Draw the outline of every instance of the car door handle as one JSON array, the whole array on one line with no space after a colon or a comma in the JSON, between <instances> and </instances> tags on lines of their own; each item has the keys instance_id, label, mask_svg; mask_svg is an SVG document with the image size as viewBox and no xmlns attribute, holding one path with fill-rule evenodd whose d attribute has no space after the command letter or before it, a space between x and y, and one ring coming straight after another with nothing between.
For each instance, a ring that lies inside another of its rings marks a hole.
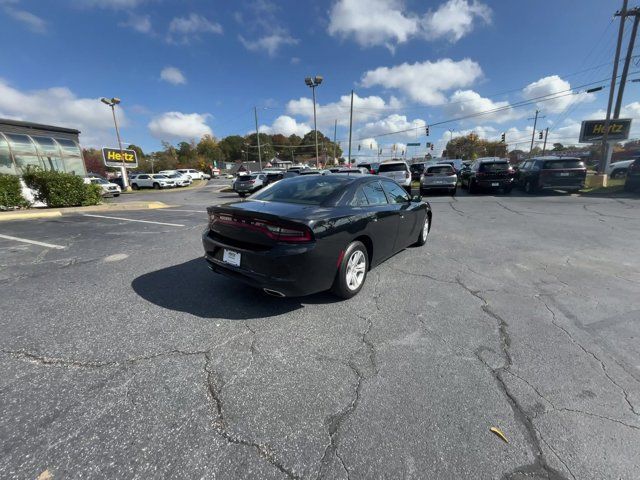
<instances>
[{"instance_id":1,"label":"car door handle","mask_svg":"<svg viewBox=\"0 0 640 480\"><path fill-rule=\"evenodd\" d=\"M404 218L404 215L402 214L400 214L400 218Z\"/></svg>"}]
</instances>

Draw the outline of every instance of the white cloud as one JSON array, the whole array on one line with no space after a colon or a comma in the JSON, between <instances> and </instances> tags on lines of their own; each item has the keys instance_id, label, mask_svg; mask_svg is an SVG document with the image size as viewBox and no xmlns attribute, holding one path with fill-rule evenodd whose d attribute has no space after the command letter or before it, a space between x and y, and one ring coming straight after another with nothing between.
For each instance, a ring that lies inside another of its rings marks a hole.
<instances>
[{"instance_id":1,"label":"white cloud","mask_svg":"<svg viewBox=\"0 0 640 480\"><path fill-rule=\"evenodd\" d=\"M492 13L490 8L476 0L448 0L447 2L439 6L435 12L430 12L423 18L422 25L424 29L425 36L429 39L445 38L452 42L459 41L462 37L471 32L474 26L474 21L478 19L486 24L490 23Z\"/></svg>"},{"instance_id":2,"label":"white cloud","mask_svg":"<svg viewBox=\"0 0 640 480\"><path fill-rule=\"evenodd\" d=\"M271 57L275 56L280 47L286 45L294 45L299 43L299 39L293 38L285 29L277 29L269 34L255 40L250 40L246 39L241 35L238 37L240 41L246 49L256 52L260 51L264 51Z\"/></svg>"},{"instance_id":3,"label":"white cloud","mask_svg":"<svg viewBox=\"0 0 640 480\"><path fill-rule=\"evenodd\" d=\"M491 8L477 0L449 0L434 11L429 11L422 16L407 9L403 0L337 0L331 8L328 29L330 35L344 38L353 37L358 44L364 47L378 46L383 45L393 51L397 45L419 36L432 40L442 38L455 42L473 30L475 20L487 23L491 22Z\"/></svg>"},{"instance_id":4,"label":"white cloud","mask_svg":"<svg viewBox=\"0 0 640 480\"><path fill-rule=\"evenodd\" d=\"M526 86L523 90L523 97L528 100L539 98L537 97L547 96L537 103L538 108L542 109L546 112L551 113L559 113L563 111L573 104L595 100L594 94L580 93L570 96L571 84L557 75L552 75L540 79ZM548 101L547 98L553 98Z\"/></svg>"},{"instance_id":5,"label":"white cloud","mask_svg":"<svg viewBox=\"0 0 640 480\"><path fill-rule=\"evenodd\" d=\"M503 109L494 113L478 116L468 121L484 123L491 122L502 123L520 118L526 113L519 112L511 108L508 101L499 101L495 102L488 98L483 97L473 90L458 90L450 97L449 102L444 108L445 113L451 117L458 118L465 116L472 115L497 109Z\"/></svg>"},{"instance_id":6,"label":"white cloud","mask_svg":"<svg viewBox=\"0 0 640 480\"><path fill-rule=\"evenodd\" d=\"M136 32L147 34L151 33L152 29L152 25L151 20L149 15L138 15L131 13L127 21L120 22L118 25L124 27L129 27L133 28Z\"/></svg>"},{"instance_id":7,"label":"white cloud","mask_svg":"<svg viewBox=\"0 0 640 480\"><path fill-rule=\"evenodd\" d=\"M450 59L442 59L434 62L428 61L411 64L407 63L391 67L379 67L374 70L367 71L362 78L362 86L369 87L378 85L388 88L398 89L409 96L413 100L428 105L435 105L446 101L443 91L469 86L482 75L482 69L478 63L469 59L457 61Z\"/></svg>"},{"instance_id":8,"label":"white cloud","mask_svg":"<svg viewBox=\"0 0 640 480\"><path fill-rule=\"evenodd\" d=\"M358 140L358 145L362 146L361 147L361 152L370 153L372 152L377 153L378 146L378 142L375 138L369 137L371 138L365 138ZM357 145L356 148L357 150Z\"/></svg>"},{"instance_id":9,"label":"white cloud","mask_svg":"<svg viewBox=\"0 0 640 480\"><path fill-rule=\"evenodd\" d=\"M164 140L187 139L199 139L206 134L212 135L212 129L205 123L210 114L188 113L177 112L166 112L159 116L153 118L148 125L149 130L154 137Z\"/></svg>"},{"instance_id":10,"label":"white cloud","mask_svg":"<svg viewBox=\"0 0 640 480\"><path fill-rule=\"evenodd\" d=\"M400 108L401 104L395 97L391 97L388 103L385 100L378 96L361 97L354 93L354 123L358 123L374 119L380 118L391 110ZM317 103L316 108L316 114L319 128L323 127L332 126L335 120L338 120L338 124L342 126L348 126L349 122L349 118L351 95L344 95L340 97L339 101L326 104ZM313 119L313 102L311 98L306 97L302 97L297 100L290 100L287 104L287 112L292 115L296 115L303 116L312 121Z\"/></svg>"},{"instance_id":11,"label":"white cloud","mask_svg":"<svg viewBox=\"0 0 640 480\"><path fill-rule=\"evenodd\" d=\"M130 9L134 8L147 1L148 0L76 0L76 3L81 6L86 7L113 8L111 9Z\"/></svg>"},{"instance_id":12,"label":"white cloud","mask_svg":"<svg viewBox=\"0 0 640 480\"><path fill-rule=\"evenodd\" d=\"M404 43L412 36L419 32L419 21L417 17L403 12L404 6L401 0L338 0L331 9L328 33L333 36L340 36L344 38L353 36L358 44L364 47L369 47L383 44L392 50L396 44Z\"/></svg>"},{"instance_id":13,"label":"white cloud","mask_svg":"<svg viewBox=\"0 0 640 480\"><path fill-rule=\"evenodd\" d=\"M8 5L4 7L5 13L14 19L22 23L29 28L32 32L39 33L45 33L47 28L47 24L44 19L25 10L18 9Z\"/></svg>"},{"instance_id":14,"label":"white cloud","mask_svg":"<svg viewBox=\"0 0 640 480\"><path fill-rule=\"evenodd\" d=\"M78 129L82 132L81 143L87 145L109 144L113 142L113 121L110 109L100 102L99 98L78 98L70 89L63 87L55 87L42 90L28 91L21 91L11 86L4 80L0 78L0 117L6 117L20 120L37 122ZM128 124L127 118L122 108L117 109L119 124L124 127Z\"/></svg>"},{"instance_id":15,"label":"white cloud","mask_svg":"<svg viewBox=\"0 0 640 480\"><path fill-rule=\"evenodd\" d=\"M416 119L409 121L405 115L396 114L392 114L382 119L367 123L356 131L359 137L373 137L382 134L394 132L402 132L395 135L394 139L398 138L403 139L411 139L424 134L424 129L426 122L422 119Z\"/></svg>"},{"instance_id":16,"label":"white cloud","mask_svg":"<svg viewBox=\"0 0 640 480\"><path fill-rule=\"evenodd\" d=\"M271 126L262 125L258 128L261 133L274 134L281 134L287 136L294 134L301 137L313 129L305 123L298 123L297 120L287 115L284 115L277 117Z\"/></svg>"},{"instance_id":17,"label":"white cloud","mask_svg":"<svg viewBox=\"0 0 640 480\"><path fill-rule=\"evenodd\" d=\"M189 43L191 39L195 38L200 34L223 34L223 28L219 23L208 20L206 17L195 13L191 13L186 17L174 17L169 24L169 35L167 39L170 43Z\"/></svg>"},{"instance_id":18,"label":"white cloud","mask_svg":"<svg viewBox=\"0 0 640 480\"><path fill-rule=\"evenodd\" d=\"M165 81L174 85L179 85L188 83L183 73L177 68L168 66L168 67L163 68L160 74L160 78Z\"/></svg>"}]
</instances>

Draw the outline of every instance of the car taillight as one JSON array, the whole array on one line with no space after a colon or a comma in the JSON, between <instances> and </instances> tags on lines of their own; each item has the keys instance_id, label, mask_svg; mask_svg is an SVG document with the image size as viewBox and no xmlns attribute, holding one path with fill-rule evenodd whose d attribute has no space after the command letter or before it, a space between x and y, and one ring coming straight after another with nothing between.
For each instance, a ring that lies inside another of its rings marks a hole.
<instances>
[{"instance_id":1,"label":"car taillight","mask_svg":"<svg viewBox=\"0 0 640 480\"><path fill-rule=\"evenodd\" d=\"M629 170L634 172L639 171L640 171L640 162L636 161L629 166Z\"/></svg>"},{"instance_id":2,"label":"car taillight","mask_svg":"<svg viewBox=\"0 0 640 480\"><path fill-rule=\"evenodd\" d=\"M248 182L250 184L254 184L255 182L256 181L252 180Z\"/></svg>"},{"instance_id":3,"label":"car taillight","mask_svg":"<svg viewBox=\"0 0 640 480\"><path fill-rule=\"evenodd\" d=\"M312 241L312 234L310 229L305 226L286 226L271 222L253 219L232 217L232 215L215 213L209 215L211 227L219 223L261 232L275 241L289 243L300 243Z\"/></svg>"},{"instance_id":4,"label":"car taillight","mask_svg":"<svg viewBox=\"0 0 640 480\"><path fill-rule=\"evenodd\" d=\"M375 174L375 170L373 169L371 169L370 172L370 174Z\"/></svg>"}]
</instances>

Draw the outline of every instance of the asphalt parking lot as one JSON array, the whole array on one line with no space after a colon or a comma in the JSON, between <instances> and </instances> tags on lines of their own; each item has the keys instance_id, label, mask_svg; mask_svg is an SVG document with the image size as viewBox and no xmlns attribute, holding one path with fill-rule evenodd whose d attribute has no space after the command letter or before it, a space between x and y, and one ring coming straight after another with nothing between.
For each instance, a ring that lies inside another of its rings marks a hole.
<instances>
[{"instance_id":1,"label":"asphalt parking lot","mask_svg":"<svg viewBox=\"0 0 640 480\"><path fill-rule=\"evenodd\" d=\"M338 301L327 293L299 299L277 299L210 272L203 260L200 239L207 204L237 196L218 192L218 181L198 190L146 194L171 205L170 209L77 215L0 224L0 440L0 478L35 478L46 470L55 478L309 478L636 479L640 477L640 198L591 198L558 194L540 195L432 197L434 220L427 246L405 250L370 272L364 289L352 300ZM508 443L489 430L500 428Z\"/></svg>"}]
</instances>

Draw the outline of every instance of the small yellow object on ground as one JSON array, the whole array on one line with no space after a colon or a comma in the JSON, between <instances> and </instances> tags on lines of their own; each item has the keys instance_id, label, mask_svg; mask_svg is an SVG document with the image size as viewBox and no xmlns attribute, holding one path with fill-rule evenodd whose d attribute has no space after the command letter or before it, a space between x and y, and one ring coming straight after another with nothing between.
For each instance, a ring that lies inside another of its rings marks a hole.
<instances>
[{"instance_id":1,"label":"small yellow object on ground","mask_svg":"<svg viewBox=\"0 0 640 480\"><path fill-rule=\"evenodd\" d=\"M492 432L499 437L506 443L508 443L508 441L506 437L503 432L499 429L495 427L491 427L490 430Z\"/></svg>"}]
</instances>

